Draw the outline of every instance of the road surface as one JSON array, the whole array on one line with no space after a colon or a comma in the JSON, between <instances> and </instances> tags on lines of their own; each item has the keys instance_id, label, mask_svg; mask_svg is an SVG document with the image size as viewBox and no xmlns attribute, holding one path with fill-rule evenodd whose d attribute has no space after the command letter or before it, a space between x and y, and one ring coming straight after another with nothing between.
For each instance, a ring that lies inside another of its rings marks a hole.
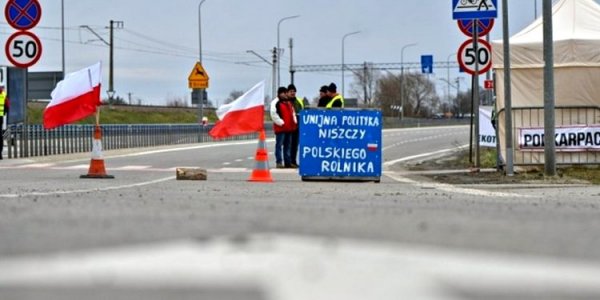
<instances>
[{"instance_id":1,"label":"road surface","mask_svg":"<svg viewBox=\"0 0 600 300\"><path fill-rule=\"evenodd\" d=\"M464 146L468 140L468 127L384 130L384 176L380 183L302 182L295 170L272 170L275 184L250 183L246 181L253 166L257 141L179 146L105 153L107 169L115 180L81 180L78 175L87 173L89 158L80 155L0 162L0 299L408 299L600 299L600 188L589 186L554 186L542 188L455 186L434 183L412 177L401 167L403 162L446 154ZM200 167L208 169L208 182L175 181L175 167Z\"/></svg>"}]
</instances>

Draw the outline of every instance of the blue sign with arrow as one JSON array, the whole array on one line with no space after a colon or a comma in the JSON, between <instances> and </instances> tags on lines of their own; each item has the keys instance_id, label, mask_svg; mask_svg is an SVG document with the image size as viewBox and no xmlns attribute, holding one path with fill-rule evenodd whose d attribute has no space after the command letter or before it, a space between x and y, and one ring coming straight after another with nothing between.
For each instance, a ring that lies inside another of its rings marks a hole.
<instances>
[{"instance_id":1,"label":"blue sign with arrow","mask_svg":"<svg viewBox=\"0 0 600 300\"><path fill-rule=\"evenodd\" d=\"M452 0L453 19L457 20L460 19L484 19L497 18L498 10L497 0Z\"/></svg>"},{"instance_id":2,"label":"blue sign with arrow","mask_svg":"<svg viewBox=\"0 0 600 300\"><path fill-rule=\"evenodd\" d=\"M421 58L421 69L423 74L432 74L433 72L433 55L422 55Z\"/></svg>"}]
</instances>

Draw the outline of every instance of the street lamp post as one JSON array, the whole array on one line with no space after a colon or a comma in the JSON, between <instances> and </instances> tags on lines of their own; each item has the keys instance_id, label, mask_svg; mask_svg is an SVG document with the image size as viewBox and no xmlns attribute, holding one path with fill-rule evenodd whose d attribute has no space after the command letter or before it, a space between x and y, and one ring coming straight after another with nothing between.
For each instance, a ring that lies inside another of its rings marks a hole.
<instances>
[{"instance_id":1,"label":"street lamp post","mask_svg":"<svg viewBox=\"0 0 600 300\"><path fill-rule=\"evenodd\" d=\"M201 8L202 4L207 0L201 0L198 6L198 21L199 43L199 63L202 64L202 40L201 19ZM202 124L203 114L204 91L204 90L205 89L200 89L198 95L198 124Z\"/></svg>"},{"instance_id":2,"label":"street lamp post","mask_svg":"<svg viewBox=\"0 0 600 300\"><path fill-rule=\"evenodd\" d=\"M300 15L293 15L295 16L291 16L285 17L279 20L277 27L277 77L277 86L280 86L280 64L281 60L280 55L281 57L280 38L280 27L282 22L286 20L292 19L300 17Z\"/></svg>"},{"instance_id":3,"label":"street lamp post","mask_svg":"<svg viewBox=\"0 0 600 300\"><path fill-rule=\"evenodd\" d=\"M65 75L65 32L64 13L64 0L61 0L61 35L62 55L62 70L63 78Z\"/></svg>"},{"instance_id":4,"label":"street lamp post","mask_svg":"<svg viewBox=\"0 0 600 300\"><path fill-rule=\"evenodd\" d=\"M413 43L405 45L401 49L401 96L400 94L401 102L401 111L400 115L402 120L404 119L404 114L405 110L404 103L405 99L404 98L405 93L404 84L404 50L409 47L418 45L416 44L418 43Z\"/></svg>"},{"instance_id":5,"label":"street lamp post","mask_svg":"<svg viewBox=\"0 0 600 300\"><path fill-rule=\"evenodd\" d=\"M448 85L447 92L448 99L447 99L450 103L450 58L457 55L457 53L451 53L453 54L449 54L447 58L447 66L448 64L447 73L447 81Z\"/></svg>"},{"instance_id":6,"label":"street lamp post","mask_svg":"<svg viewBox=\"0 0 600 300\"><path fill-rule=\"evenodd\" d=\"M344 35L342 39L341 56L342 56L341 81L341 87L342 85L341 93L342 97L345 97L344 93L345 89L345 79L344 75L345 67L345 40L348 36L353 35L360 33L360 31L354 31L356 32L351 32Z\"/></svg>"}]
</instances>

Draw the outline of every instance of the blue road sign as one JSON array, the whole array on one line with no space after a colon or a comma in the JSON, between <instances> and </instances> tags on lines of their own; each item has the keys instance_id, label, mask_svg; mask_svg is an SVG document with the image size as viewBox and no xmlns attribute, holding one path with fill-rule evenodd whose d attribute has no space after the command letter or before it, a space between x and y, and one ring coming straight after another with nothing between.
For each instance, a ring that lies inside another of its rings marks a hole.
<instances>
[{"instance_id":1,"label":"blue road sign","mask_svg":"<svg viewBox=\"0 0 600 300\"><path fill-rule=\"evenodd\" d=\"M498 10L497 0L452 0L453 19L457 20L460 19L480 19L497 18Z\"/></svg>"},{"instance_id":2,"label":"blue road sign","mask_svg":"<svg viewBox=\"0 0 600 300\"><path fill-rule=\"evenodd\" d=\"M478 37L487 36L492 29L494 25L494 19L462 19L457 21L459 28L465 35L469 37L473 37L474 29L474 24L477 23L477 27Z\"/></svg>"},{"instance_id":3,"label":"blue road sign","mask_svg":"<svg viewBox=\"0 0 600 300\"><path fill-rule=\"evenodd\" d=\"M382 171L382 116L380 111L370 110L339 110L307 109L300 112L300 142L298 154L300 159L300 174L303 179L335 179L378 180Z\"/></svg>"},{"instance_id":4,"label":"blue road sign","mask_svg":"<svg viewBox=\"0 0 600 300\"><path fill-rule=\"evenodd\" d=\"M8 1L5 7L5 16L8 23L14 28L18 30L28 30L36 26L39 22L41 18L41 6L37 0L12 0Z\"/></svg>"},{"instance_id":5,"label":"blue road sign","mask_svg":"<svg viewBox=\"0 0 600 300\"><path fill-rule=\"evenodd\" d=\"M421 58L421 69L423 74L432 74L433 72L433 56L431 55L422 55Z\"/></svg>"}]
</instances>

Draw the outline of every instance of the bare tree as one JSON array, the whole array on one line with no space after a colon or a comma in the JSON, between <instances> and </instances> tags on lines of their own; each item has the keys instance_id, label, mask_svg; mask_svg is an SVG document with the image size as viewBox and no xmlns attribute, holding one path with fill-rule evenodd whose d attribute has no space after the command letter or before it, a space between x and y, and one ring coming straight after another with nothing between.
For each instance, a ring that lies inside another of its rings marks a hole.
<instances>
[{"instance_id":1,"label":"bare tree","mask_svg":"<svg viewBox=\"0 0 600 300\"><path fill-rule=\"evenodd\" d=\"M244 91L238 90L233 90L232 92L231 90L229 97L225 100L225 104L228 104L232 102L244 94Z\"/></svg>"},{"instance_id":2,"label":"bare tree","mask_svg":"<svg viewBox=\"0 0 600 300\"><path fill-rule=\"evenodd\" d=\"M380 76L377 82L374 101L373 100L374 104L380 108L385 116L393 116L398 113L394 109L393 111L392 106L400 106L400 90L401 92L399 76L388 72L386 75Z\"/></svg>"},{"instance_id":3,"label":"bare tree","mask_svg":"<svg viewBox=\"0 0 600 300\"><path fill-rule=\"evenodd\" d=\"M432 110L436 108L437 104L439 104L439 97L435 88L435 83L423 74L412 73L410 74L405 74L405 80L404 87L406 88L405 95L406 106L407 112L411 111L413 116L426 116L430 114Z\"/></svg>"},{"instance_id":4,"label":"bare tree","mask_svg":"<svg viewBox=\"0 0 600 300\"><path fill-rule=\"evenodd\" d=\"M373 96L376 90L377 79L381 76L379 72L373 69L372 63L365 62L362 70L353 70L355 80L352 86L352 94L356 95L359 100L367 107L373 106L372 105Z\"/></svg>"}]
</instances>

